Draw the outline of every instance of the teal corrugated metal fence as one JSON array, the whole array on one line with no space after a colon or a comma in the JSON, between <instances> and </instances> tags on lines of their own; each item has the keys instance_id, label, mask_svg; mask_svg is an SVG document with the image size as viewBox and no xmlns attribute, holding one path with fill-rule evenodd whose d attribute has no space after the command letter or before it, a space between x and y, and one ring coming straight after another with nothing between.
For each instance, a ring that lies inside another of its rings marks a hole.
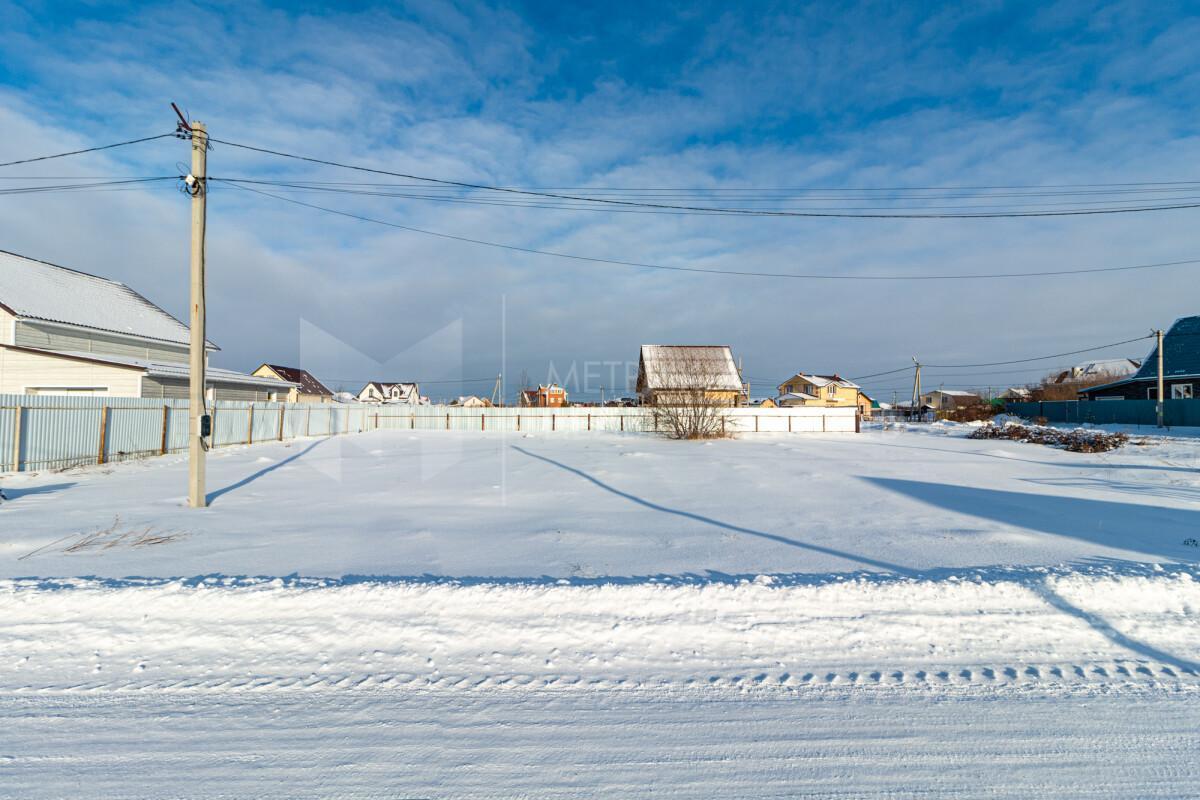
<instances>
[{"instance_id":1,"label":"teal corrugated metal fence","mask_svg":"<svg viewBox=\"0 0 1200 800\"><path fill-rule=\"evenodd\" d=\"M1027 418L1043 417L1050 422L1077 424L1119 424L1145 426L1157 425L1156 404L1154 400L1096 400L1092 401L1059 401L1007 403L1005 408L1008 413ZM1186 400L1168 400L1164 402L1164 422L1167 427L1200 426L1200 399Z\"/></svg>"}]
</instances>

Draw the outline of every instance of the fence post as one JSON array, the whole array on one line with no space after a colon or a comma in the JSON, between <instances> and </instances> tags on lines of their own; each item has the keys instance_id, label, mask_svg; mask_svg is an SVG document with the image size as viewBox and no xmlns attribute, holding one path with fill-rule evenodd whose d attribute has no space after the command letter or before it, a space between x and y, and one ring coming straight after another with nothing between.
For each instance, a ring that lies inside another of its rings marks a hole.
<instances>
[{"instance_id":1,"label":"fence post","mask_svg":"<svg viewBox=\"0 0 1200 800\"><path fill-rule=\"evenodd\" d=\"M587 430L591 432L591 415L589 412L587 415Z\"/></svg>"},{"instance_id":2,"label":"fence post","mask_svg":"<svg viewBox=\"0 0 1200 800\"><path fill-rule=\"evenodd\" d=\"M254 403L250 403L248 407L247 445L254 443L253 442L253 423Z\"/></svg>"},{"instance_id":3,"label":"fence post","mask_svg":"<svg viewBox=\"0 0 1200 800\"><path fill-rule=\"evenodd\" d=\"M448 412L446 415L446 431L450 430L450 415Z\"/></svg>"},{"instance_id":4,"label":"fence post","mask_svg":"<svg viewBox=\"0 0 1200 800\"><path fill-rule=\"evenodd\" d=\"M625 415L620 413L619 417L620 425L620 431L623 432L624 430L624 421Z\"/></svg>"},{"instance_id":5,"label":"fence post","mask_svg":"<svg viewBox=\"0 0 1200 800\"><path fill-rule=\"evenodd\" d=\"M307 405L306 410L306 437L311 436L311 405Z\"/></svg>"},{"instance_id":6,"label":"fence post","mask_svg":"<svg viewBox=\"0 0 1200 800\"><path fill-rule=\"evenodd\" d=\"M99 435L99 449L97 463L104 464L106 459L106 450L107 432L109 409L107 405L103 405L100 410Z\"/></svg>"},{"instance_id":7,"label":"fence post","mask_svg":"<svg viewBox=\"0 0 1200 800\"><path fill-rule=\"evenodd\" d=\"M169 405L163 405L162 410L162 439L158 445L158 455L163 456L167 456L167 421L170 414L170 409Z\"/></svg>"},{"instance_id":8,"label":"fence post","mask_svg":"<svg viewBox=\"0 0 1200 800\"><path fill-rule=\"evenodd\" d=\"M855 420L855 433L861 433L861 425L862 417L860 413L856 411Z\"/></svg>"},{"instance_id":9,"label":"fence post","mask_svg":"<svg viewBox=\"0 0 1200 800\"><path fill-rule=\"evenodd\" d=\"M759 431L759 415L755 414L754 416L755 424L755 432L758 433Z\"/></svg>"},{"instance_id":10,"label":"fence post","mask_svg":"<svg viewBox=\"0 0 1200 800\"><path fill-rule=\"evenodd\" d=\"M827 432L827 417L823 410L821 415L822 423L822 433Z\"/></svg>"},{"instance_id":11,"label":"fence post","mask_svg":"<svg viewBox=\"0 0 1200 800\"><path fill-rule=\"evenodd\" d=\"M14 420L13 443L12 462L13 472L20 472L20 457L24 410L21 405L17 405L14 409Z\"/></svg>"},{"instance_id":12,"label":"fence post","mask_svg":"<svg viewBox=\"0 0 1200 800\"><path fill-rule=\"evenodd\" d=\"M516 429L519 433L521 429L521 417L519 413L516 416Z\"/></svg>"},{"instance_id":13,"label":"fence post","mask_svg":"<svg viewBox=\"0 0 1200 800\"><path fill-rule=\"evenodd\" d=\"M218 444L217 439L217 408L214 399L214 404L211 410L211 447L215 448Z\"/></svg>"},{"instance_id":14,"label":"fence post","mask_svg":"<svg viewBox=\"0 0 1200 800\"><path fill-rule=\"evenodd\" d=\"M282 441L283 439L285 412L286 407L281 404L279 411L278 434L278 440Z\"/></svg>"},{"instance_id":15,"label":"fence post","mask_svg":"<svg viewBox=\"0 0 1200 800\"><path fill-rule=\"evenodd\" d=\"M481 431L486 431L486 421L485 423L486 415L483 413L481 413Z\"/></svg>"},{"instance_id":16,"label":"fence post","mask_svg":"<svg viewBox=\"0 0 1200 800\"><path fill-rule=\"evenodd\" d=\"M415 429L415 412L411 414L410 415L410 429Z\"/></svg>"},{"instance_id":17,"label":"fence post","mask_svg":"<svg viewBox=\"0 0 1200 800\"><path fill-rule=\"evenodd\" d=\"M790 414L787 416L788 432L792 434L792 417Z\"/></svg>"},{"instance_id":18,"label":"fence post","mask_svg":"<svg viewBox=\"0 0 1200 800\"><path fill-rule=\"evenodd\" d=\"M552 414L552 431L556 431L556 414Z\"/></svg>"}]
</instances>

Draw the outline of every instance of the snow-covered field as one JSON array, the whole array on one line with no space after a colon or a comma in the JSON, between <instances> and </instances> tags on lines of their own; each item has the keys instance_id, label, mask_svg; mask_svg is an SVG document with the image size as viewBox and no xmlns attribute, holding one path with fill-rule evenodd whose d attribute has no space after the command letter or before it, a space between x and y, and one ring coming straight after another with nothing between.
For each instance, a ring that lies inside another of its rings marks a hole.
<instances>
[{"instance_id":1,"label":"snow-covered field","mask_svg":"<svg viewBox=\"0 0 1200 800\"><path fill-rule=\"evenodd\" d=\"M185 462L175 457L64 472L7 476L0 516L0 796L593 796L604 792L633 796L1195 796L1200 786L1193 754L1200 744L1200 439L1155 437L1107 454L1073 454L1035 445L965 439L966 427L938 425L842 435L764 436L702 444L606 434L523 435L389 432L217 451L209 461L210 509L183 508Z\"/></svg>"}]
</instances>

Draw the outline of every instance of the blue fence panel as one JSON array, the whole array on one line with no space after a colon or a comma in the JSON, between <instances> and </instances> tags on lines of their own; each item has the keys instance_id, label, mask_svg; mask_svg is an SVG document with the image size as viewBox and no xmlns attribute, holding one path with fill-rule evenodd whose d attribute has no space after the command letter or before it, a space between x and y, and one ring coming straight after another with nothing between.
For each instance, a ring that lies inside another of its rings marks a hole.
<instances>
[{"instance_id":1,"label":"blue fence panel","mask_svg":"<svg viewBox=\"0 0 1200 800\"><path fill-rule=\"evenodd\" d=\"M1075 424L1116 424L1140 426L1157 426L1156 400L1096 400L1091 401L1058 401L1007 403L1005 407L1008 413L1027 418L1045 417L1046 421ZM1200 399L1185 400L1168 400L1164 402L1164 422L1167 427L1200 426Z\"/></svg>"}]
</instances>

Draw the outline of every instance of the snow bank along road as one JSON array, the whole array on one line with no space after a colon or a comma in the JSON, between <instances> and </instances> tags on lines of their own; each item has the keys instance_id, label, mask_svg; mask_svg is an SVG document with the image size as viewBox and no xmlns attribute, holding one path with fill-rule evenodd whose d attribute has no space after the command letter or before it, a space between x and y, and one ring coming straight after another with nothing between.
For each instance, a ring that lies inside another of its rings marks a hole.
<instances>
[{"instance_id":1,"label":"snow bank along road","mask_svg":"<svg viewBox=\"0 0 1200 800\"><path fill-rule=\"evenodd\" d=\"M370 433L369 449L269 446L214 458L215 505L203 513L181 509L182 464L172 459L6 481L13 500L0 509L0 797L93 795L166 796L591 796L613 790L627 796L1200 796L1200 571L1195 563L1196 442L1164 440L1098 457L1009 443L973 442L939 433L690 445L616 437L476 441ZM424 453L452 466L399 482L393 470Z\"/></svg>"}]
</instances>

